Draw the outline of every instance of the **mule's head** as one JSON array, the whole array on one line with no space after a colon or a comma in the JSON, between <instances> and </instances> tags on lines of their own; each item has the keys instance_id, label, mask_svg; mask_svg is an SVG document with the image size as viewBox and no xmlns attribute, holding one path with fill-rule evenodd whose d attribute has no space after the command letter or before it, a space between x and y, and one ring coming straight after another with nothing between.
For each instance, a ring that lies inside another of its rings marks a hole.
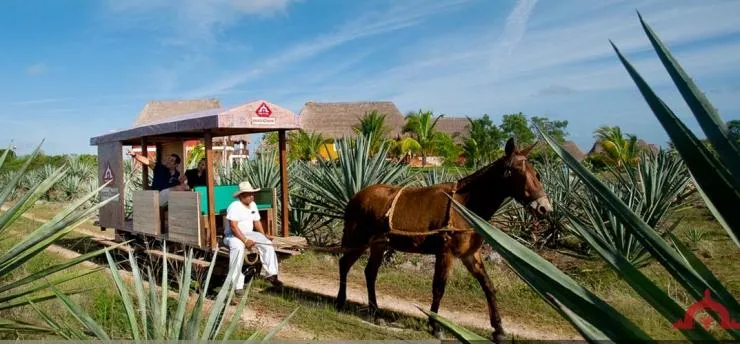
<instances>
[{"instance_id":1,"label":"mule's head","mask_svg":"<svg viewBox=\"0 0 740 344\"><path fill-rule=\"evenodd\" d=\"M507 141L505 148L504 166L504 180L510 196L523 205L531 207L534 212L540 216L549 214L553 209L545 191L539 175L527 160L527 156L534 146L533 145L523 150L518 150L513 137Z\"/></svg>"}]
</instances>

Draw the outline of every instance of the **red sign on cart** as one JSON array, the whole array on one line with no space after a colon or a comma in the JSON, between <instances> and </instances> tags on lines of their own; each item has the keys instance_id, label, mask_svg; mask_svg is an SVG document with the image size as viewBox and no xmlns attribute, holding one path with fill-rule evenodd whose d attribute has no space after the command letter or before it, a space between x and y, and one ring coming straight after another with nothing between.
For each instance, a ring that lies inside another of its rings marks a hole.
<instances>
[{"instance_id":1,"label":"red sign on cart","mask_svg":"<svg viewBox=\"0 0 740 344\"><path fill-rule=\"evenodd\" d=\"M257 108L255 112L258 116L263 117L269 117L272 113L271 109L268 106L265 102L262 102L260 106Z\"/></svg>"}]
</instances>

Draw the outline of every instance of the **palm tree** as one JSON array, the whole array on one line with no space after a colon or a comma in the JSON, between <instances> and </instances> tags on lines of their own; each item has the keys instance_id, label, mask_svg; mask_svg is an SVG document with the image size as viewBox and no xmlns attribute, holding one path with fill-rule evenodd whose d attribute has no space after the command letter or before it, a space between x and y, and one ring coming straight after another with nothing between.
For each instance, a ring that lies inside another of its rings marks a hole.
<instances>
[{"instance_id":1,"label":"palm tree","mask_svg":"<svg viewBox=\"0 0 740 344\"><path fill-rule=\"evenodd\" d=\"M290 141L290 157L302 160L311 161L319 157L319 153L322 145L323 145L325 140L321 133L308 133L302 130L290 134L289 143Z\"/></svg>"},{"instance_id":2,"label":"palm tree","mask_svg":"<svg viewBox=\"0 0 740 344\"><path fill-rule=\"evenodd\" d=\"M383 114L376 110L372 110L365 113L365 115L360 119L358 124L352 126L354 132L367 138L370 142L370 150L373 154L377 152L382 144L386 141L388 133L390 132L390 128L384 124L386 114Z\"/></svg>"},{"instance_id":3,"label":"palm tree","mask_svg":"<svg viewBox=\"0 0 740 344\"><path fill-rule=\"evenodd\" d=\"M422 149L418 142L414 138L407 137L399 140L389 140L389 152L397 157L400 161L404 161L408 156L418 153Z\"/></svg>"},{"instance_id":4,"label":"palm tree","mask_svg":"<svg viewBox=\"0 0 740 344\"><path fill-rule=\"evenodd\" d=\"M438 142L437 136L441 133L435 129L438 120L444 116L440 115L434 118L432 112L419 110L417 113L412 112L406 115L406 123L403 129L403 133L410 133L413 139L417 141L418 145L421 147L420 152L422 156L422 165L426 165L426 160L428 155L434 152L434 148Z\"/></svg>"},{"instance_id":5,"label":"palm tree","mask_svg":"<svg viewBox=\"0 0 740 344\"><path fill-rule=\"evenodd\" d=\"M620 168L625 164L631 165L639 161L639 148L637 136L630 134L623 135L620 127L600 126L595 132L595 138L604 150L604 156L605 162L615 165Z\"/></svg>"}]
</instances>

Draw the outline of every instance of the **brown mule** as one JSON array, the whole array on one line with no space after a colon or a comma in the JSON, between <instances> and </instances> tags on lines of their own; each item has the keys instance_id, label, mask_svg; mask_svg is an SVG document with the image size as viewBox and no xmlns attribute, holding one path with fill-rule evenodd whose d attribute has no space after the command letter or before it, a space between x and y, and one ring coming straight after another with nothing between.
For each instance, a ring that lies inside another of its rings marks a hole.
<instances>
[{"instance_id":1,"label":"brown mule","mask_svg":"<svg viewBox=\"0 0 740 344\"><path fill-rule=\"evenodd\" d=\"M497 308L495 290L485 270L479 250L484 241L454 209L448 195L484 219L489 219L499 208L506 198L511 197L522 204L531 206L532 210L541 216L553 211L537 173L525 159L533 146L521 151L517 150L513 137L505 145L505 156L457 182L439 184L420 188L405 188L389 185L372 185L360 191L351 199L346 208L342 245L344 253L339 262L339 288L336 305L338 310L342 309L346 300L346 286L348 271L369 246L370 254L365 271L369 308L373 317L378 308L376 298L375 283L385 250L391 248L397 251L432 255L436 255L431 311L437 313L444 293L450 269L455 258L460 258L465 267L479 282L487 299L491 326L494 330L493 339L498 342L505 335ZM429 323L435 336L440 336L439 326L430 319ZM453 228L460 231L447 231L428 233L443 228Z\"/></svg>"}]
</instances>

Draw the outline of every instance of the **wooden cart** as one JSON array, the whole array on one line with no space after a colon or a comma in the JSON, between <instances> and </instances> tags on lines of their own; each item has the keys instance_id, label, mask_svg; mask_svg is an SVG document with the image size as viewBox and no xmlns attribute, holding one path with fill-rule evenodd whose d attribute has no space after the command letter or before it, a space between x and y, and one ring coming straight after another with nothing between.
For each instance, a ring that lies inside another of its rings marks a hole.
<instances>
[{"instance_id":1,"label":"wooden cart","mask_svg":"<svg viewBox=\"0 0 740 344\"><path fill-rule=\"evenodd\" d=\"M303 238L289 236L286 137L286 131L300 129L300 120L293 112L268 102L259 100L231 108L219 108L179 115L125 130L113 132L91 138L90 143L98 147L99 184L110 183L100 192L100 199L106 199L118 195L116 199L99 210L100 230L115 229L116 241L133 238L137 243L152 245L166 240L168 248L172 247L181 252L186 248L194 248L205 262L209 262L213 254L226 254L221 240L225 210L234 199L232 195L238 185L215 185L213 138L218 137L277 131L279 139L280 190L264 189L257 193L255 201L260 209L263 226L268 233L276 237L274 243L278 253L296 255L306 244ZM186 157L184 143L193 140L200 140L204 143L208 178L206 186L197 187L190 191L170 191L167 212L159 208L159 191L149 189L149 166L143 166L142 175L144 188L133 193L133 218L127 219L124 213L125 195L123 160L125 146L141 146L142 155L147 156L147 146L156 145L156 161L172 153L176 153L182 157L180 172L183 176ZM276 206L278 193L281 199L279 212ZM276 227L278 213L280 217L280 228Z\"/></svg>"}]
</instances>

